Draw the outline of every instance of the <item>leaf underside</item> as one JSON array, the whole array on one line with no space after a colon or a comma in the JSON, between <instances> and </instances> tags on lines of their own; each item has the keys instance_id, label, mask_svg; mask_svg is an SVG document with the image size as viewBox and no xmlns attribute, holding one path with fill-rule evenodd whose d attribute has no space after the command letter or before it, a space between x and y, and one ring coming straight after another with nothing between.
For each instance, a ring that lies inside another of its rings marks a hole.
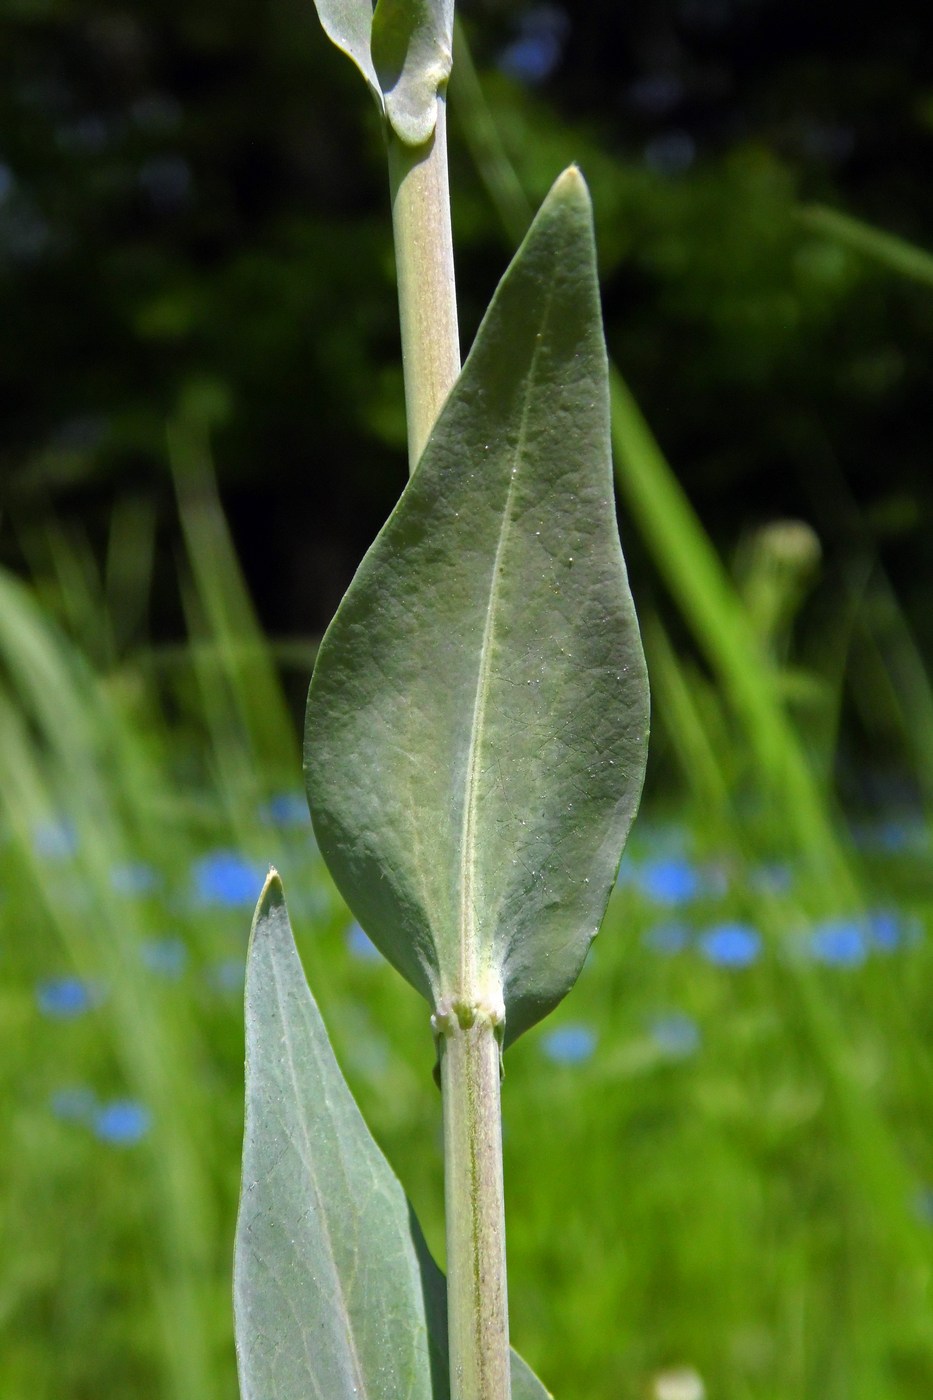
<instances>
[{"instance_id":1,"label":"leaf underside","mask_svg":"<svg viewBox=\"0 0 933 1400\"><path fill-rule=\"evenodd\" d=\"M454 0L378 0L374 13L371 0L314 0L320 21L330 40L353 61L366 80L379 107L398 138L406 144L419 147L430 139L436 126L438 93L445 87L451 72Z\"/></svg>"},{"instance_id":2,"label":"leaf underside","mask_svg":"<svg viewBox=\"0 0 933 1400\"><path fill-rule=\"evenodd\" d=\"M309 697L305 747L306 780L318 842L342 894L376 945L434 1005L505 1000L507 1042L548 1012L571 987L602 917L642 786L648 733L648 680L614 517L607 376L588 193L578 172L570 169L555 184L493 299L474 346L399 504L364 560L320 648Z\"/></svg>"},{"instance_id":3,"label":"leaf underside","mask_svg":"<svg viewBox=\"0 0 933 1400\"><path fill-rule=\"evenodd\" d=\"M237 1351L241 1400L449 1400L445 1279L432 1260L405 1194L366 1126L339 1069L297 955L279 880L273 871L265 887L254 922L246 971L247 1103L242 1189L235 1247L234 1290ZM547 1393L520 1358L512 1354L513 1400L546 1400Z\"/></svg>"},{"instance_id":4,"label":"leaf underside","mask_svg":"<svg viewBox=\"0 0 933 1400\"><path fill-rule=\"evenodd\" d=\"M314 0L316 10L323 29L332 42L353 61L364 77L380 108L385 108L380 84L373 61L371 49L371 36L373 13L371 0Z\"/></svg>"},{"instance_id":5,"label":"leaf underside","mask_svg":"<svg viewBox=\"0 0 933 1400\"><path fill-rule=\"evenodd\" d=\"M419 145L431 138L436 122L437 93L445 86L450 75L452 58L454 0L378 0L372 23L372 55L384 97L387 120L400 139L410 145Z\"/></svg>"}]
</instances>

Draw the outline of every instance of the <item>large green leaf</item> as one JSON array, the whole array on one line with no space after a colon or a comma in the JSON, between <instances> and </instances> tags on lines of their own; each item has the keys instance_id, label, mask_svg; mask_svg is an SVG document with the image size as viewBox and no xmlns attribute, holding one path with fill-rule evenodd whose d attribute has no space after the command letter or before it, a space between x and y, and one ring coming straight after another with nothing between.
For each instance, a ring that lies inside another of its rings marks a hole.
<instances>
[{"instance_id":1,"label":"large green leaf","mask_svg":"<svg viewBox=\"0 0 933 1400\"><path fill-rule=\"evenodd\" d=\"M242 1400L448 1400L446 1288L400 1185L365 1124L338 1067L297 955L278 876L272 871L259 902L250 943L246 989L247 1103L242 1189L235 1250L234 1289L238 1364ZM546 1400L547 1392L518 1357L513 1354L513 1400Z\"/></svg>"},{"instance_id":2,"label":"large green leaf","mask_svg":"<svg viewBox=\"0 0 933 1400\"><path fill-rule=\"evenodd\" d=\"M451 70L453 35L454 0L378 0L372 23L372 53L384 97L387 118L399 138L409 145L420 145L429 139L435 128L438 90L446 84Z\"/></svg>"},{"instance_id":3,"label":"large green leaf","mask_svg":"<svg viewBox=\"0 0 933 1400\"><path fill-rule=\"evenodd\" d=\"M641 790L647 745L648 701L644 660L616 528L609 442L609 404L589 199L580 173L572 169L558 179L495 296L471 352L409 485L359 569L321 645L309 695L305 750L306 778L317 838L336 881L358 919L383 952L439 1011L505 1007L507 1040L547 1013L573 984L601 918Z\"/></svg>"}]
</instances>

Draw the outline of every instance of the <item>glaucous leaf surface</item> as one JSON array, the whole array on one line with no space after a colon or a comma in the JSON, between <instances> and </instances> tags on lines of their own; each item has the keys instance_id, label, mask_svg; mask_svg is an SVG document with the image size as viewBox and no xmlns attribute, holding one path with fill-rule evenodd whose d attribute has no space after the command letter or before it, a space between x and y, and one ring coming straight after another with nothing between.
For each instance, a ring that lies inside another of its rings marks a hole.
<instances>
[{"instance_id":1,"label":"glaucous leaf surface","mask_svg":"<svg viewBox=\"0 0 933 1400\"><path fill-rule=\"evenodd\" d=\"M451 70L453 35L454 0L378 0L372 23L372 54L384 98L387 118L399 138L408 145L420 145L429 139L435 128L438 89L447 83Z\"/></svg>"},{"instance_id":2,"label":"glaucous leaf surface","mask_svg":"<svg viewBox=\"0 0 933 1400\"><path fill-rule=\"evenodd\" d=\"M438 90L445 85L451 72L454 0L379 0L374 11L370 0L315 0L318 16L327 35L359 68L396 135L407 145L419 146L431 138L436 123Z\"/></svg>"},{"instance_id":3,"label":"glaucous leaf surface","mask_svg":"<svg viewBox=\"0 0 933 1400\"><path fill-rule=\"evenodd\" d=\"M373 11L371 0L314 0L319 19L325 32L334 44L351 58L366 80L381 110L384 110L384 99L373 61L371 46Z\"/></svg>"},{"instance_id":4,"label":"glaucous leaf surface","mask_svg":"<svg viewBox=\"0 0 933 1400\"><path fill-rule=\"evenodd\" d=\"M616 527L610 453L608 389L589 198L580 173L571 168L556 182L493 299L466 364L399 503L359 569L321 645L309 695L305 748L306 779L317 839L339 888L369 936L437 1010L505 1007L507 1041L545 1015L571 987L602 917L642 786L648 734L648 690L643 655Z\"/></svg>"},{"instance_id":5,"label":"glaucous leaf surface","mask_svg":"<svg viewBox=\"0 0 933 1400\"><path fill-rule=\"evenodd\" d=\"M404 1191L365 1125L337 1064L297 955L278 875L270 873L257 910L248 954L246 999L247 1103L242 1186L235 1252L234 1289L237 1352L241 1400L449 1400L445 1278L431 1258ZM513 1400L547 1400L547 1393L527 1366L512 1353Z\"/></svg>"}]
</instances>

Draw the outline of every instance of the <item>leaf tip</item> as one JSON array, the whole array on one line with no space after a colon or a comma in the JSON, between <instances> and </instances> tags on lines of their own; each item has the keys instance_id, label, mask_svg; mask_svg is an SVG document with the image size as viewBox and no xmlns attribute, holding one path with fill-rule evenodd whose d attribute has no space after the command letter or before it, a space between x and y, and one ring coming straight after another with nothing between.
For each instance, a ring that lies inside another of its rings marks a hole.
<instances>
[{"instance_id":1,"label":"leaf tip","mask_svg":"<svg viewBox=\"0 0 933 1400\"><path fill-rule=\"evenodd\" d=\"M575 163L564 170L554 183L551 193L556 197L561 197L567 200L582 204L589 208L590 198L587 184L580 169Z\"/></svg>"},{"instance_id":2,"label":"leaf tip","mask_svg":"<svg viewBox=\"0 0 933 1400\"><path fill-rule=\"evenodd\" d=\"M263 922L267 920L274 910L285 907L284 891L281 879L277 870L274 866L270 867L258 901L253 922L253 936Z\"/></svg>"}]
</instances>

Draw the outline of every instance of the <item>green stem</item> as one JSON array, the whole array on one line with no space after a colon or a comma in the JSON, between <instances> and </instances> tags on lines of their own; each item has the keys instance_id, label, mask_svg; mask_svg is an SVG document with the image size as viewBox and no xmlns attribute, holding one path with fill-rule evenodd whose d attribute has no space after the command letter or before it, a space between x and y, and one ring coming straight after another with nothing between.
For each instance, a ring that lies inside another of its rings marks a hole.
<instances>
[{"instance_id":1,"label":"green stem","mask_svg":"<svg viewBox=\"0 0 933 1400\"><path fill-rule=\"evenodd\" d=\"M510 1384L500 1094L500 1053L495 1014L459 1006L433 1017L439 1046L444 1122L450 1400L510 1400ZM460 361L446 147L446 100L440 94L435 134L423 147L407 147L389 131L389 159L409 446L410 470L414 471L437 417L460 372Z\"/></svg>"},{"instance_id":2,"label":"green stem","mask_svg":"<svg viewBox=\"0 0 933 1400\"><path fill-rule=\"evenodd\" d=\"M434 1017L439 1036L441 1082L443 1095L449 1352L451 1400L510 1400L510 1376L500 1098L500 1050L495 1028L488 1016L480 1016L466 1028L454 1014Z\"/></svg>"},{"instance_id":3,"label":"green stem","mask_svg":"<svg viewBox=\"0 0 933 1400\"><path fill-rule=\"evenodd\" d=\"M451 226L446 141L446 101L442 93L438 98L437 126L430 141L419 147L406 146L389 130L389 166L400 314L410 466L413 472L435 421L461 369Z\"/></svg>"}]
</instances>

